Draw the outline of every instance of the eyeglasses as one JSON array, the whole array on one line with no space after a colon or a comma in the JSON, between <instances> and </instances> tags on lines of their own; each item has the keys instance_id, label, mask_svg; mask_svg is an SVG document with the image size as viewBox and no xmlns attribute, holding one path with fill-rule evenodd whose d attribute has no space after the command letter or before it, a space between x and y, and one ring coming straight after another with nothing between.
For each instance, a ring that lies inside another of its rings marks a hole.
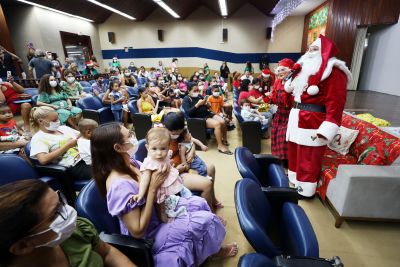
<instances>
[{"instance_id":1,"label":"eyeglasses","mask_svg":"<svg viewBox=\"0 0 400 267\"><path fill-rule=\"evenodd\" d=\"M58 196L59 202L58 204L55 212L44 220L39 223L32 228L29 232L33 232L33 231L41 226L45 223L49 221L50 218L52 222L59 216L64 220L67 220L68 216L66 207L67 203L66 197L64 195L61 191L57 190L56 192ZM47 230L37 233L27 236L30 237L34 235L38 235L48 231L48 228Z\"/></svg>"}]
</instances>

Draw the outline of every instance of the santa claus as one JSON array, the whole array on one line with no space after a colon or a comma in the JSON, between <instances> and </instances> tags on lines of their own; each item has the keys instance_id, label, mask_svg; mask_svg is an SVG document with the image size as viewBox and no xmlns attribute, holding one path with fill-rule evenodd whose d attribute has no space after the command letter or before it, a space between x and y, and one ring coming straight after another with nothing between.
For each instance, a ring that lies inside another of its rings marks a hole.
<instances>
[{"instance_id":1,"label":"santa claus","mask_svg":"<svg viewBox=\"0 0 400 267\"><path fill-rule=\"evenodd\" d=\"M351 74L345 63L334 57L337 54L338 50L334 43L321 34L318 39L310 45L309 50L299 59L298 63L302 66L300 72L285 83L285 91L294 95L294 105L290 112L286 137L288 144L288 176L290 181L297 187L298 193L306 197L311 197L315 195L318 179L321 169L322 160L327 144L334 138L339 128L346 99L347 83L351 78Z\"/></svg>"}]
</instances>

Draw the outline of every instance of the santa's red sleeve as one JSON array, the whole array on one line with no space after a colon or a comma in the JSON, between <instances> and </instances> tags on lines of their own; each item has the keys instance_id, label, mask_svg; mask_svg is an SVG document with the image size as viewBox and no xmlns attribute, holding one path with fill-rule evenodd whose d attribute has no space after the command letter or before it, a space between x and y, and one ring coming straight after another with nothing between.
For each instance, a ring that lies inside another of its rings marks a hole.
<instances>
[{"instance_id":1,"label":"santa's red sleeve","mask_svg":"<svg viewBox=\"0 0 400 267\"><path fill-rule=\"evenodd\" d=\"M317 131L317 133L327 138L329 142L333 139L339 129L346 100L347 82L347 78L346 74L342 71L335 67L334 67L329 77L324 81L325 93L325 98L326 118Z\"/></svg>"}]
</instances>

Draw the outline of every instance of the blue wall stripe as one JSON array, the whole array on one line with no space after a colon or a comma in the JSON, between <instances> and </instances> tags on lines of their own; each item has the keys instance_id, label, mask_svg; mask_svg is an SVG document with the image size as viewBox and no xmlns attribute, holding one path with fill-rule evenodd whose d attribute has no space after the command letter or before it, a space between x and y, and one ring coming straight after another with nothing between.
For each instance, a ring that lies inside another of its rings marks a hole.
<instances>
[{"instance_id":1,"label":"blue wall stripe","mask_svg":"<svg viewBox=\"0 0 400 267\"><path fill-rule=\"evenodd\" d=\"M289 58L295 61L301 56L301 53L235 53L216 50L197 47L179 47L177 48L155 48L135 49L131 49L127 52L123 49L102 50L103 59L112 59L112 57L116 56L120 59L150 58L152 58L196 57L220 61L226 61L232 63L245 63L249 61L253 63L258 63L262 55L267 54L270 63L275 63L284 58Z\"/></svg>"}]
</instances>

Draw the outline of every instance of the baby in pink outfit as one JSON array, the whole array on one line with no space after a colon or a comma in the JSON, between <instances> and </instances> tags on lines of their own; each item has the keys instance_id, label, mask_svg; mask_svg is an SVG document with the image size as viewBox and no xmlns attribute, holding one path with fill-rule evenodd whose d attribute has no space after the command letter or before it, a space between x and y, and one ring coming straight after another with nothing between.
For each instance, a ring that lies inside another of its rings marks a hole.
<instances>
[{"instance_id":1,"label":"baby in pink outfit","mask_svg":"<svg viewBox=\"0 0 400 267\"><path fill-rule=\"evenodd\" d=\"M147 192L151 177L152 172L160 169L165 164L170 165L170 170L168 176L159 188L157 192L157 200L159 213L160 217L164 222L168 221L168 218L175 218L187 213L186 209L182 206L179 210L175 210L181 196L185 198L192 196L190 190L183 186L183 181L179 174L179 171L171 165L169 149L170 137L169 131L165 128L161 127L153 128L148 132L146 138L146 146L148 153L141 166L140 170L142 173L139 186L139 193L131 198L135 201L143 199Z\"/></svg>"}]
</instances>

